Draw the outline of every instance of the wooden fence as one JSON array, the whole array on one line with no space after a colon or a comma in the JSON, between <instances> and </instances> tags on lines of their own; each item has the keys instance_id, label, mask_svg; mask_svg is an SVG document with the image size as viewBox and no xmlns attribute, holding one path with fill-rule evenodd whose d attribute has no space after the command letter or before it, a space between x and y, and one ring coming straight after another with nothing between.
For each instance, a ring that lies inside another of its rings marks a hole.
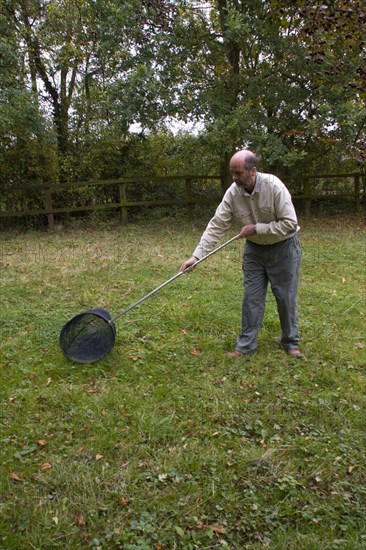
<instances>
[{"instance_id":1,"label":"wooden fence","mask_svg":"<svg viewBox=\"0 0 366 550\"><path fill-rule=\"evenodd\" d=\"M306 175L304 176L302 194L297 196L293 196L293 198L301 198L304 202L304 208L306 217L310 215L311 206L311 202L320 199L327 199L331 201L333 199L353 199L354 203L354 210L357 214L361 212L362 202L365 197L366 189L366 173L344 173L342 174L328 174ZM311 182L317 181L338 180L343 181L346 179L353 179L352 190L348 189L345 185L343 190L331 189L325 190L323 185L321 192L317 192Z\"/></svg>"},{"instance_id":2,"label":"wooden fence","mask_svg":"<svg viewBox=\"0 0 366 550\"><path fill-rule=\"evenodd\" d=\"M203 204L214 203L218 204L222 197L218 194L207 198L194 197L193 188L193 182L205 183L207 189L215 183L221 182L219 176L190 176L173 176L142 178L122 178L89 182L80 182L60 184L56 185L52 184L0 187L0 193L14 193L20 191L43 193L44 208L34 210L0 211L0 218L19 217L41 215L47 216L49 229L54 229L55 223L55 215L83 211L110 209L119 209L121 222L125 226L128 222L128 209L136 207L165 205L180 205L186 208L188 217L192 217L193 204ZM293 199L303 201L305 215L310 215L312 201L322 199L349 198L353 199L355 212L359 213L366 188L366 174L356 173L347 173L345 174L323 174L303 176L302 188L301 193L292 193ZM70 206L54 207L54 193L62 191L91 186L118 186L118 200L101 204L93 204L78 206ZM168 182L175 182L183 187L183 198L162 200L127 200L127 186L134 185L164 184ZM340 191L334 189L317 192L313 183L316 180L352 180L352 190L346 188Z\"/></svg>"}]
</instances>

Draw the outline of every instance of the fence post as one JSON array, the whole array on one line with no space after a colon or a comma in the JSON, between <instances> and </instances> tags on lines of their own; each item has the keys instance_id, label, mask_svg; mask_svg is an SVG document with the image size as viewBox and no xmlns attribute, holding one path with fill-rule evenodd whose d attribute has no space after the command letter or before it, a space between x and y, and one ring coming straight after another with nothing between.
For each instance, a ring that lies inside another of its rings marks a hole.
<instances>
[{"instance_id":1,"label":"fence post","mask_svg":"<svg viewBox=\"0 0 366 550\"><path fill-rule=\"evenodd\" d=\"M52 196L52 192L50 188L46 188L45 191L45 204L47 212L48 224L48 229L50 230L54 230L54 218L53 209Z\"/></svg>"},{"instance_id":2,"label":"fence post","mask_svg":"<svg viewBox=\"0 0 366 550\"><path fill-rule=\"evenodd\" d=\"M127 225L128 223L128 211L126 205L127 201L126 192L126 185L127 184L123 183L119 185L120 204L121 208L120 212L121 214L121 224L123 225Z\"/></svg>"},{"instance_id":3,"label":"fence post","mask_svg":"<svg viewBox=\"0 0 366 550\"><path fill-rule=\"evenodd\" d=\"M355 211L356 213L360 213L361 211L361 199L360 192L361 188L360 183L360 177L359 175L355 175L354 178L355 190L354 188L355 198Z\"/></svg>"},{"instance_id":4,"label":"fence post","mask_svg":"<svg viewBox=\"0 0 366 550\"><path fill-rule=\"evenodd\" d=\"M185 189L187 208L187 212L188 218L190 221L193 217L192 198L193 200L192 193L192 179L190 178L186 178L185 183Z\"/></svg>"},{"instance_id":5,"label":"fence post","mask_svg":"<svg viewBox=\"0 0 366 550\"><path fill-rule=\"evenodd\" d=\"M305 216L308 217L310 216L311 198L310 179L306 177L304 179L303 189L304 205Z\"/></svg>"}]
</instances>

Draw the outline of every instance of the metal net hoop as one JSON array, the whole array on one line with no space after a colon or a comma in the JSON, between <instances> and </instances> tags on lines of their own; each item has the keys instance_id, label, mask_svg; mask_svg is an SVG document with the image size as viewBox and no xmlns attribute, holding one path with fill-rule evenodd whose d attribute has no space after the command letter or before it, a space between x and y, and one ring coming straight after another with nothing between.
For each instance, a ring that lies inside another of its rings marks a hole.
<instances>
[{"instance_id":1,"label":"metal net hoop","mask_svg":"<svg viewBox=\"0 0 366 550\"><path fill-rule=\"evenodd\" d=\"M80 314L71 319L63 328L60 334L60 346L63 353L69 360L81 363L91 363L99 360L110 352L113 347L115 340L116 332L114 324L110 322L110 317L109 313L103 310L92 310Z\"/></svg>"}]
</instances>

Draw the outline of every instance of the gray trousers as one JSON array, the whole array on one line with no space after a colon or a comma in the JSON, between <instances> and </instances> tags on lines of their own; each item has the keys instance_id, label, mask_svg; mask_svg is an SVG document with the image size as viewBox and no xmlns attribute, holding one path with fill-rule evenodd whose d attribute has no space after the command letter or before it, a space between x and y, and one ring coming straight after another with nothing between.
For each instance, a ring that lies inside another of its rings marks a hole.
<instances>
[{"instance_id":1,"label":"gray trousers","mask_svg":"<svg viewBox=\"0 0 366 550\"><path fill-rule=\"evenodd\" d=\"M245 246L243 261L244 283L244 296L242 306L242 331L237 340L236 350L245 353L253 353L256 349L256 339L263 320L268 284L270 283L272 291L275 297L282 331L281 343L286 349L299 348L299 335L297 301L298 283L301 252L298 236L296 235L291 238L271 245L260 245L247 241Z\"/></svg>"}]
</instances>

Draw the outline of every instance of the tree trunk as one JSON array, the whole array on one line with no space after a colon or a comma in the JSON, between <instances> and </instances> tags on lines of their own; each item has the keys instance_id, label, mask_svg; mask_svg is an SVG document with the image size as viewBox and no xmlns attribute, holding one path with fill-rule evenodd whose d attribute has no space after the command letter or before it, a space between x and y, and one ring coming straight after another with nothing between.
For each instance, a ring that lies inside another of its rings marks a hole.
<instances>
[{"instance_id":1,"label":"tree trunk","mask_svg":"<svg viewBox=\"0 0 366 550\"><path fill-rule=\"evenodd\" d=\"M235 110L237 106L238 95L239 91L240 57L240 46L230 37L230 30L228 22L228 6L227 0L218 0L217 4L219 13L219 17L224 47L229 66L229 76L227 80L226 87L228 98L228 104L231 111ZM230 151L226 148L222 156L222 160L220 164L220 172L222 189L223 193L231 185L232 181L229 169L229 162L232 155L234 154L236 145L233 140L231 144Z\"/></svg>"}]
</instances>

